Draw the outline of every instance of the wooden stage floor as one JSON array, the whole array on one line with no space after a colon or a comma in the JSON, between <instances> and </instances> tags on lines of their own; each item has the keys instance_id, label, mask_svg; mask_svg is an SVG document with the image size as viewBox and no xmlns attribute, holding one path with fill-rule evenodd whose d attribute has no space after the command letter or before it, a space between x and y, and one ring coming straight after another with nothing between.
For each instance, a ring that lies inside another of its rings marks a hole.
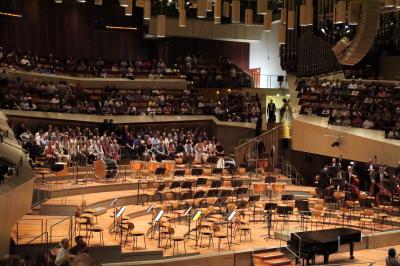
<instances>
[{"instance_id":1,"label":"wooden stage floor","mask_svg":"<svg viewBox=\"0 0 400 266\"><path fill-rule=\"evenodd\" d=\"M120 241L119 235L112 232L114 218L112 217L114 209L108 204L113 198L135 197L137 193L137 179L128 177L124 182L107 183L93 181L86 184L74 184L72 180L56 181L49 181L45 184L40 184L40 178L36 184L36 189L47 190L51 193L57 193L41 204L61 208L72 206L81 206L83 201L87 204L83 209L90 208L104 202L102 206L107 208L106 212L93 219L97 225L104 229L104 241L106 246L119 245ZM336 225L337 219L333 218L324 224L320 222L306 228L302 228L297 215L291 215L288 222L277 216L270 233L271 237L269 238L265 221L256 223L251 220L253 215L244 215L244 221L250 225L252 240L247 236L240 241L238 233L233 240L232 245L228 246L226 240L222 240L221 251L218 250L218 238L213 238L214 245L208 246L208 238L203 238L202 247L195 246L196 242L196 232L191 232L191 238L185 241L187 253L193 253L208 254L229 251L253 250L282 247L287 245L282 235L288 235L293 231L300 231L343 227L341 219ZM57 211L51 215L39 215L37 210L33 210L31 214L26 215L12 228L12 236L18 244L33 243L43 243L43 238L32 239L44 232L49 232L49 243L58 243L61 239L69 236L71 225L74 221L74 217L66 215L56 215ZM376 249L359 250L355 252L356 261L349 261L347 252L333 254L330 259L330 263L354 263L348 265L362 265L374 261L379 262L374 265L382 265L388 248L381 247ZM152 216L145 211L152 203L146 202L142 205L137 205L135 200L133 204L125 205L126 209L122 216L135 225L135 229L146 232L149 230ZM361 229L358 220L344 226L360 229L364 235L387 231L400 230L400 218L392 215L393 224L376 224L376 228L369 227ZM162 243L161 248L157 247L158 239L150 239L151 233L146 237L147 251L154 251L161 250L165 256L173 256L173 251L172 247L165 248L165 239ZM285 185L285 193L296 195L308 195L315 188L290 185ZM188 231L187 220L171 222L177 235L185 235ZM133 241L131 237L122 246L122 252L133 252ZM95 233L89 243L92 247L101 245L99 234ZM144 251L143 237L139 237L135 252ZM86 238L86 231L84 226L79 234L72 224L73 236L80 234ZM179 255L184 253L183 243L179 243ZM275 202L279 204L285 204L288 202L282 202L275 197ZM226 232L226 225L221 225L222 232ZM154 209L159 209L161 205L158 201ZM321 263L322 258L318 257L316 263ZM190 227L194 227L193 221ZM158 232L154 236L158 238ZM257 218L262 219L260 214ZM125 232L123 238L125 242ZM63 193L61 197L59 193Z\"/></svg>"}]
</instances>

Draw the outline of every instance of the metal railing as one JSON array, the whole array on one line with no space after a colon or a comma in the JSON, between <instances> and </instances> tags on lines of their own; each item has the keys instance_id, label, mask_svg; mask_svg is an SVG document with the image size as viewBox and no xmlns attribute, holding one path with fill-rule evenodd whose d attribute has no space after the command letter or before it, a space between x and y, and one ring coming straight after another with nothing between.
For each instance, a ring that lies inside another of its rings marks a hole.
<instances>
[{"instance_id":1,"label":"metal railing","mask_svg":"<svg viewBox=\"0 0 400 266\"><path fill-rule=\"evenodd\" d=\"M26 243L26 245L33 243L33 242L39 238L41 238L41 243L43 243L43 237L45 237L45 244L48 245L49 241L48 232L46 231L35 237L31 240Z\"/></svg>"},{"instance_id":2,"label":"metal railing","mask_svg":"<svg viewBox=\"0 0 400 266\"><path fill-rule=\"evenodd\" d=\"M283 125L277 125L277 126L263 133L259 136L249 140L246 142L236 147L235 148L235 160L237 165L239 165L246 161L255 161L257 168L257 163L259 159L258 145L259 141L263 143L265 148L266 157L270 160L270 167L274 168L278 159L279 149L280 129Z\"/></svg>"},{"instance_id":3,"label":"metal railing","mask_svg":"<svg viewBox=\"0 0 400 266\"><path fill-rule=\"evenodd\" d=\"M71 216L67 216L69 217L61 218L61 220L50 226L49 231L49 238L50 242L52 242L53 232L54 227L55 227L67 220L69 220L68 231L68 238L71 239L72 239L73 231L72 221L72 217ZM50 220L54 220L54 218L50 218L46 219L46 227L47 229L48 221ZM57 217L56 219L58 219Z\"/></svg>"},{"instance_id":4,"label":"metal railing","mask_svg":"<svg viewBox=\"0 0 400 266\"><path fill-rule=\"evenodd\" d=\"M304 179L303 177L295 167L288 161L281 157L281 166L282 174L290 178L291 179L293 184L298 185L302 185L304 181Z\"/></svg>"},{"instance_id":5,"label":"metal railing","mask_svg":"<svg viewBox=\"0 0 400 266\"><path fill-rule=\"evenodd\" d=\"M19 240L22 239L19 234L20 232L19 228L21 223L24 221L40 221L40 225L41 229L39 237L41 236L42 236L41 242L43 242L44 224L44 223L43 219L39 219L29 218L27 219L23 219L18 221L16 225L16 243L19 244ZM35 237L36 240L38 237Z\"/></svg>"}]
</instances>

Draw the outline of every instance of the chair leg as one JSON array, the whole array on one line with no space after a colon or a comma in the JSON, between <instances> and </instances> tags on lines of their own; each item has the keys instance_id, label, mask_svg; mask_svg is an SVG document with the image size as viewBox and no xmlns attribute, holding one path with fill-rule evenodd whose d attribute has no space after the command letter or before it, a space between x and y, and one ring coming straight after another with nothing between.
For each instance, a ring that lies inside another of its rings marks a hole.
<instances>
[{"instance_id":1,"label":"chair leg","mask_svg":"<svg viewBox=\"0 0 400 266\"><path fill-rule=\"evenodd\" d=\"M183 241L184 249L186 255L186 245L184 239Z\"/></svg>"},{"instance_id":2,"label":"chair leg","mask_svg":"<svg viewBox=\"0 0 400 266\"><path fill-rule=\"evenodd\" d=\"M147 250L146 243L146 239L145 235L143 235L144 239L145 250L146 248Z\"/></svg>"}]
</instances>

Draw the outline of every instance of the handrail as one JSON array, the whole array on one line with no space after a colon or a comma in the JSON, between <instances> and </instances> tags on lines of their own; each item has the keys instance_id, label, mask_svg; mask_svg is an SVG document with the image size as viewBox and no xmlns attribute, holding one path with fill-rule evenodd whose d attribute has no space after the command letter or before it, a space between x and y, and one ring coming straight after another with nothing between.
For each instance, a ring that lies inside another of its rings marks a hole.
<instances>
[{"instance_id":1,"label":"handrail","mask_svg":"<svg viewBox=\"0 0 400 266\"><path fill-rule=\"evenodd\" d=\"M293 235L296 236L299 240L299 252L298 257L300 260L301 256L301 243L302 239L296 232L292 232Z\"/></svg>"},{"instance_id":2,"label":"handrail","mask_svg":"<svg viewBox=\"0 0 400 266\"><path fill-rule=\"evenodd\" d=\"M235 155L236 164L239 165L245 162L255 162L255 166L257 169L259 160L258 141L260 141L264 144L265 150L266 159L271 160L268 165L271 170L275 168L276 162L278 162L279 148L280 129L284 125L276 125L275 127L239 145L234 149Z\"/></svg>"},{"instance_id":3,"label":"handrail","mask_svg":"<svg viewBox=\"0 0 400 266\"><path fill-rule=\"evenodd\" d=\"M49 238L51 243L52 239L52 236L53 228L63 222L67 220L69 220L69 227L68 231L69 231L68 233L69 239L72 239L72 218L73 217L70 216L66 217L62 219L56 223L51 226L50 227L50 236ZM46 220L46 229L47 227L47 220L51 220L53 219L49 218L47 219Z\"/></svg>"},{"instance_id":4,"label":"handrail","mask_svg":"<svg viewBox=\"0 0 400 266\"><path fill-rule=\"evenodd\" d=\"M25 244L30 244L34 241L40 237L43 239L43 236L45 236L46 243L45 241L46 245L47 244L49 243L48 238L48 232L46 232L48 231L44 232L34 238Z\"/></svg>"},{"instance_id":5,"label":"handrail","mask_svg":"<svg viewBox=\"0 0 400 266\"><path fill-rule=\"evenodd\" d=\"M240 145L235 147L235 151L236 150L248 144L248 143L256 141L262 137L282 127L284 125L280 124L278 125L277 125L273 128L263 133L258 136L251 139L244 143L240 144Z\"/></svg>"},{"instance_id":6,"label":"handrail","mask_svg":"<svg viewBox=\"0 0 400 266\"><path fill-rule=\"evenodd\" d=\"M297 185L302 185L304 180L303 176L300 173L290 162L290 161L285 160L282 155L281 160L281 164L282 174L287 176L292 179L292 183L294 180L294 184Z\"/></svg>"},{"instance_id":7,"label":"handrail","mask_svg":"<svg viewBox=\"0 0 400 266\"><path fill-rule=\"evenodd\" d=\"M16 227L17 225L16 232L16 242L18 245L19 241L19 224L23 221L40 221L41 231L41 236L42 236L44 231L43 230L43 219L35 218L25 218L27 219L22 219L18 221L17 222ZM42 240L43 242L43 239Z\"/></svg>"}]
</instances>

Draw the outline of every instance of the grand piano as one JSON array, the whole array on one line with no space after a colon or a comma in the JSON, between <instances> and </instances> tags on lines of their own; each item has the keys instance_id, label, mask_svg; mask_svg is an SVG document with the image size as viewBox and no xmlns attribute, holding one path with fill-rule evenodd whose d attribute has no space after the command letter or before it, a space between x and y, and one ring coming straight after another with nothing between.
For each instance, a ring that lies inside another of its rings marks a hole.
<instances>
[{"instance_id":1,"label":"grand piano","mask_svg":"<svg viewBox=\"0 0 400 266\"><path fill-rule=\"evenodd\" d=\"M354 242L361 242L361 231L349 228L334 228L336 229L331 229L311 231L292 233L289 241L287 241L288 246L291 250L297 254L299 250L299 244L300 246L300 257L309 259L310 258L314 259L316 255L324 255L324 264L328 264L329 260L329 255L338 252L339 247L340 245L349 244L350 246L350 259L354 259L353 253L354 249Z\"/></svg>"}]
</instances>

